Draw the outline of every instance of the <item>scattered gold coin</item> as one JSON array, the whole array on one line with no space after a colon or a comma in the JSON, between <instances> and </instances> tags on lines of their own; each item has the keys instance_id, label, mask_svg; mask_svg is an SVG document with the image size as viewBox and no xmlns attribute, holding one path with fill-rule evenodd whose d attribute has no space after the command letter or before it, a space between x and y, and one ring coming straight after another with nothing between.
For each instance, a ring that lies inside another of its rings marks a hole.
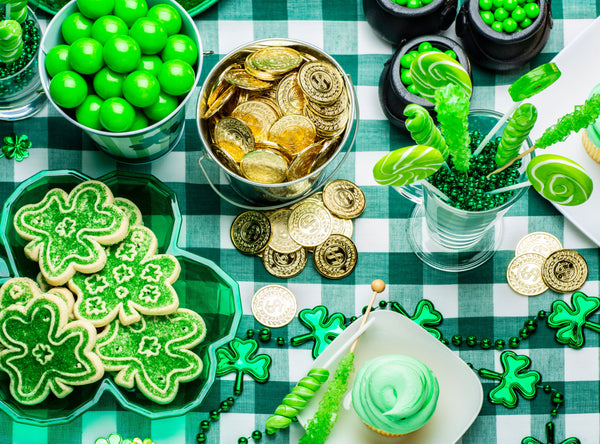
<instances>
[{"instance_id":1,"label":"scattered gold coin","mask_svg":"<svg viewBox=\"0 0 600 444\"><path fill-rule=\"evenodd\" d=\"M546 258L552 253L563 248L561 243L554 235L544 232L533 232L522 238L517 245L515 253L516 256L526 253L536 253L541 255Z\"/></svg>"},{"instance_id":2,"label":"scattered gold coin","mask_svg":"<svg viewBox=\"0 0 600 444\"><path fill-rule=\"evenodd\" d=\"M299 274L304 269L307 262L307 251L302 247L295 251L290 253L281 253L274 250L271 246L267 246L262 255L263 263L266 270L273 276L285 279L293 277Z\"/></svg>"},{"instance_id":3,"label":"scattered gold coin","mask_svg":"<svg viewBox=\"0 0 600 444\"><path fill-rule=\"evenodd\" d=\"M536 253L525 253L515 257L510 263L507 270L507 280L510 287L517 293L526 296L535 296L545 292L548 288L542 278L542 274L541 270L546 257Z\"/></svg>"},{"instance_id":4,"label":"scattered gold coin","mask_svg":"<svg viewBox=\"0 0 600 444\"><path fill-rule=\"evenodd\" d=\"M294 319L296 313L297 305L295 297L291 291L287 288L279 285L267 285L258 290L253 296L251 308L253 315L259 323L268 327L275 328L283 327L289 323Z\"/></svg>"},{"instance_id":5,"label":"scattered gold coin","mask_svg":"<svg viewBox=\"0 0 600 444\"><path fill-rule=\"evenodd\" d=\"M271 237L271 229L270 222L267 216L258 211L246 211L238 216L233 223L230 231L230 235L234 246L241 252L245 254L255 254L264 250L268 244Z\"/></svg>"},{"instance_id":6,"label":"scattered gold coin","mask_svg":"<svg viewBox=\"0 0 600 444\"><path fill-rule=\"evenodd\" d=\"M353 242L345 236L336 234L331 236L323 243L315 247L313 258L315 267L320 274L330 279L340 279L349 275L354 269L356 265L358 257L357 251Z\"/></svg>"},{"instance_id":7,"label":"scattered gold coin","mask_svg":"<svg viewBox=\"0 0 600 444\"><path fill-rule=\"evenodd\" d=\"M290 209L281 209L269 215L272 231L272 236L269 245L275 252L287 254L292 253L302 248L298 243L294 241L290 235L288 225L289 218L292 212Z\"/></svg>"},{"instance_id":8,"label":"scattered gold coin","mask_svg":"<svg viewBox=\"0 0 600 444\"><path fill-rule=\"evenodd\" d=\"M325 205L331 213L341 218L348 219L358 217L364 210L366 206L366 199L361 189L353 183L347 180L339 179L328 183L323 190L323 201Z\"/></svg>"},{"instance_id":9,"label":"scattered gold coin","mask_svg":"<svg viewBox=\"0 0 600 444\"><path fill-rule=\"evenodd\" d=\"M567 249L563 249L554 252L546 259L542 268L542 278L545 284L551 289L560 293L566 293L575 291L582 287L587 279L588 273L588 267L584 258L576 251Z\"/></svg>"},{"instance_id":10,"label":"scattered gold coin","mask_svg":"<svg viewBox=\"0 0 600 444\"><path fill-rule=\"evenodd\" d=\"M302 203L291 212L288 223L290 236L299 244L305 247L314 247L324 242L330 236L332 229L332 222L330 214L323 205L313 202L307 201Z\"/></svg>"},{"instance_id":11,"label":"scattered gold coin","mask_svg":"<svg viewBox=\"0 0 600 444\"><path fill-rule=\"evenodd\" d=\"M242 159L240 163L240 169L244 177L254 182L270 184L279 183L283 181L287 172L288 162L279 152L268 149L262 149L249 152Z\"/></svg>"}]
</instances>

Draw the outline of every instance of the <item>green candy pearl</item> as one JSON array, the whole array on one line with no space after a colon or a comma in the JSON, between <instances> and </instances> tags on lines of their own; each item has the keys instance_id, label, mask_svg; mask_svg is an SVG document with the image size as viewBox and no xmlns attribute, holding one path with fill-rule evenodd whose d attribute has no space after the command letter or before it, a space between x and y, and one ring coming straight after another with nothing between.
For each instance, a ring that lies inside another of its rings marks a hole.
<instances>
[{"instance_id":1,"label":"green candy pearl","mask_svg":"<svg viewBox=\"0 0 600 444\"><path fill-rule=\"evenodd\" d=\"M200 424L200 428L205 431L209 430L210 428L210 422L206 420L202 420Z\"/></svg>"},{"instance_id":2,"label":"green candy pearl","mask_svg":"<svg viewBox=\"0 0 600 444\"><path fill-rule=\"evenodd\" d=\"M513 19L509 17L503 23L503 28L505 32L511 33L517 30L517 22Z\"/></svg>"},{"instance_id":3,"label":"green candy pearl","mask_svg":"<svg viewBox=\"0 0 600 444\"><path fill-rule=\"evenodd\" d=\"M413 83L410 71L409 69L403 69L401 72L401 80L404 85L409 85Z\"/></svg>"},{"instance_id":4,"label":"green candy pearl","mask_svg":"<svg viewBox=\"0 0 600 444\"><path fill-rule=\"evenodd\" d=\"M262 438L262 433L258 430L254 430L251 435L252 439L257 440L263 439Z\"/></svg>"},{"instance_id":5,"label":"green candy pearl","mask_svg":"<svg viewBox=\"0 0 600 444\"><path fill-rule=\"evenodd\" d=\"M503 32L502 22L496 21L494 21L491 26L492 29L498 32Z\"/></svg>"},{"instance_id":6,"label":"green candy pearl","mask_svg":"<svg viewBox=\"0 0 600 444\"><path fill-rule=\"evenodd\" d=\"M511 16L515 21L519 23L523 21L526 17L526 14L524 9L520 7L518 7L512 11Z\"/></svg>"},{"instance_id":7,"label":"green candy pearl","mask_svg":"<svg viewBox=\"0 0 600 444\"><path fill-rule=\"evenodd\" d=\"M407 53L408 54L404 54L400 59L400 64L402 68L409 69L413 60L414 60L414 57Z\"/></svg>"},{"instance_id":8,"label":"green candy pearl","mask_svg":"<svg viewBox=\"0 0 600 444\"><path fill-rule=\"evenodd\" d=\"M161 89L166 93L174 96L178 96L186 94L193 88L195 81L195 73L191 65L184 61L179 59L172 59L164 62L159 73L158 78Z\"/></svg>"},{"instance_id":9,"label":"green candy pearl","mask_svg":"<svg viewBox=\"0 0 600 444\"><path fill-rule=\"evenodd\" d=\"M103 45L112 37L120 35L128 35L129 31L125 22L121 19L112 15L106 15L101 17L94 22L91 32L91 36Z\"/></svg>"},{"instance_id":10,"label":"green candy pearl","mask_svg":"<svg viewBox=\"0 0 600 444\"><path fill-rule=\"evenodd\" d=\"M89 75L94 74L100 70L104 65L103 56L103 46L96 40L91 38L86 37L75 40L69 48L69 63L73 70L83 75Z\"/></svg>"},{"instance_id":11,"label":"green candy pearl","mask_svg":"<svg viewBox=\"0 0 600 444\"><path fill-rule=\"evenodd\" d=\"M451 50L444 51L445 54L456 60L457 58L457 57L456 53L452 50Z\"/></svg>"},{"instance_id":12,"label":"green candy pearl","mask_svg":"<svg viewBox=\"0 0 600 444\"><path fill-rule=\"evenodd\" d=\"M162 66L162 61L159 56L153 55L142 55L140 61L140 62L136 68L136 70L145 71L157 77L159 73Z\"/></svg>"},{"instance_id":13,"label":"green candy pearl","mask_svg":"<svg viewBox=\"0 0 600 444\"><path fill-rule=\"evenodd\" d=\"M489 11L492 9L493 5L493 4L492 0L479 0L479 8L484 11Z\"/></svg>"},{"instance_id":14,"label":"green candy pearl","mask_svg":"<svg viewBox=\"0 0 600 444\"><path fill-rule=\"evenodd\" d=\"M50 77L53 77L60 72L70 70L69 57L69 45L57 45L51 49L46 55L45 63L45 67Z\"/></svg>"},{"instance_id":15,"label":"green candy pearl","mask_svg":"<svg viewBox=\"0 0 600 444\"><path fill-rule=\"evenodd\" d=\"M532 24L532 20L528 17L524 18L520 24L520 25L522 28L526 28L530 26Z\"/></svg>"},{"instance_id":16,"label":"green candy pearl","mask_svg":"<svg viewBox=\"0 0 600 444\"><path fill-rule=\"evenodd\" d=\"M61 31L63 38L68 45L72 44L76 39L87 37L91 37L91 34L93 22L82 14L78 12L69 15L64 20L61 26Z\"/></svg>"},{"instance_id":17,"label":"green candy pearl","mask_svg":"<svg viewBox=\"0 0 600 444\"><path fill-rule=\"evenodd\" d=\"M124 132L129 130L133 123L135 116L135 110L127 101L119 97L113 97L104 101L100 109L100 122L105 129L112 132Z\"/></svg>"},{"instance_id":18,"label":"green candy pearl","mask_svg":"<svg viewBox=\"0 0 600 444\"><path fill-rule=\"evenodd\" d=\"M195 42L188 36L184 34L177 34L169 37L166 42L164 48L161 53L161 57L164 62L174 59L182 60L193 66L196 62L198 58L198 48Z\"/></svg>"},{"instance_id":19,"label":"green candy pearl","mask_svg":"<svg viewBox=\"0 0 600 444\"><path fill-rule=\"evenodd\" d=\"M496 21L502 22L508 18L510 16L509 15L508 11L503 8L499 8L494 11L494 17Z\"/></svg>"},{"instance_id":20,"label":"green candy pearl","mask_svg":"<svg viewBox=\"0 0 600 444\"><path fill-rule=\"evenodd\" d=\"M100 122L100 110L103 100L97 96L92 94L87 96L83 103L77 107L75 113L77 122L86 127L96 130L104 130Z\"/></svg>"},{"instance_id":21,"label":"green candy pearl","mask_svg":"<svg viewBox=\"0 0 600 444\"><path fill-rule=\"evenodd\" d=\"M162 23L166 31L169 36L179 33L182 25L182 18L176 8L171 5L165 4L157 4L148 10L147 17L156 19Z\"/></svg>"},{"instance_id":22,"label":"green candy pearl","mask_svg":"<svg viewBox=\"0 0 600 444\"><path fill-rule=\"evenodd\" d=\"M409 0L406 6L413 9L418 8L422 6L422 4L420 0Z\"/></svg>"},{"instance_id":23,"label":"green candy pearl","mask_svg":"<svg viewBox=\"0 0 600 444\"><path fill-rule=\"evenodd\" d=\"M148 5L146 0L115 0L114 15L124 20L128 27L131 27L135 21L139 18L144 17L148 11Z\"/></svg>"},{"instance_id":24,"label":"green candy pearl","mask_svg":"<svg viewBox=\"0 0 600 444\"><path fill-rule=\"evenodd\" d=\"M433 46L430 42L421 42L418 47L418 51L419 53L428 52L432 50Z\"/></svg>"},{"instance_id":25,"label":"green candy pearl","mask_svg":"<svg viewBox=\"0 0 600 444\"><path fill-rule=\"evenodd\" d=\"M62 71L52 78L49 88L50 94L53 100L60 106L66 108L74 108L83 103L88 93L88 87L84 78L79 74L73 71Z\"/></svg>"},{"instance_id":26,"label":"green candy pearl","mask_svg":"<svg viewBox=\"0 0 600 444\"><path fill-rule=\"evenodd\" d=\"M143 17L136 20L129 32L131 37L135 39L140 46L142 54L154 55L162 51L167 41L168 35L161 22L155 19L146 17Z\"/></svg>"},{"instance_id":27,"label":"green candy pearl","mask_svg":"<svg viewBox=\"0 0 600 444\"><path fill-rule=\"evenodd\" d=\"M115 0L77 0L77 5L80 12L87 17L93 20L105 15L110 14L113 9L115 4Z\"/></svg>"},{"instance_id":28,"label":"green candy pearl","mask_svg":"<svg viewBox=\"0 0 600 444\"><path fill-rule=\"evenodd\" d=\"M516 7L517 9L518 4L517 0L504 0L503 3L503 8L507 11L513 11Z\"/></svg>"},{"instance_id":29,"label":"green candy pearl","mask_svg":"<svg viewBox=\"0 0 600 444\"><path fill-rule=\"evenodd\" d=\"M132 37L124 35L119 35L109 39L105 44L103 52L104 56L104 60L107 66L114 71L120 73L128 73L134 70L139 64L141 57L141 50L139 45Z\"/></svg>"},{"instance_id":30,"label":"green candy pearl","mask_svg":"<svg viewBox=\"0 0 600 444\"><path fill-rule=\"evenodd\" d=\"M97 95L104 99L107 99L113 97L122 97L123 93L122 89L125 78L125 75L113 71L106 67L104 67L93 77L93 86Z\"/></svg>"},{"instance_id":31,"label":"green candy pearl","mask_svg":"<svg viewBox=\"0 0 600 444\"><path fill-rule=\"evenodd\" d=\"M135 115L134 120L129 131L137 131L141 129L143 129L149 126L149 122L147 118L140 109L135 109Z\"/></svg>"},{"instance_id":32,"label":"green candy pearl","mask_svg":"<svg viewBox=\"0 0 600 444\"><path fill-rule=\"evenodd\" d=\"M134 71L125 78L122 88L124 97L128 101L134 106L142 108L152 105L157 100L160 93L160 86L157 78L153 75L144 71Z\"/></svg>"},{"instance_id":33,"label":"green candy pearl","mask_svg":"<svg viewBox=\"0 0 600 444\"><path fill-rule=\"evenodd\" d=\"M539 15L540 11L539 7L537 4L533 3L528 3L524 8L527 17L531 19L535 18Z\"/></svg>"},{"instance_id":34,"label":"green candy pearl","mask_svg":"<svg viewBox=\"0 0 600 444\"><path fill-rule=\"evenodd\" d=\"M492 25L492 24L494 21L494 16L493 12L489 11L482 11L480 14L481 17L485 24L486 23L488 25Z\"/></svg>"}]
</instances>

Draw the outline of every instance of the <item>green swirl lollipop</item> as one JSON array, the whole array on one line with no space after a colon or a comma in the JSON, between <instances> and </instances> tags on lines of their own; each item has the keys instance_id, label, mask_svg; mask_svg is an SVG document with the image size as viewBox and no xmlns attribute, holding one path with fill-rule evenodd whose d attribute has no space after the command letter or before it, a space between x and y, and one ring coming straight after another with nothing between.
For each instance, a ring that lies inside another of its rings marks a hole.
<instances>
[{"instance_id":1,"label":"green swirl lollipop","mask_svg":"<svg viewBox=\"0 0 600 444\"><path fill-rule=\"evenodd\" d=\"M15 20L4 20L0 22L0 61L6 63L13 63L21 57L23 50L22 26Z\"/></svg>"},{"instance_id":2,"label":"green swirl lollipop","mask_svg":"<svg viewBox=\"0 0 600 444\"><path fill-rule=\"evenodd\" d=\"M375 181L382 185L399 186L407 185L426 178L437 171L444 164L444 159L440 151L435 148L422 145L415 145L398 149L393 151L382 158L376 163L373 169L373 174Z\"/></svg>"},{"instance_id":3,"label":"green swirl lollipop","mask_svg":"<svg viewBox=\"0 0 600 444\"><path fill-rule=\"evenodd\" d=\"M537 119L537 110L532 104L526 103L519 106L512 116L504 130L495 158L496 165L501 166L517 155L525 139L527 138Z\"/></svg>"},{"instance_id":4,"label":"green swirl lollipop","mask_svg":"<svg viewBox=\"0 0 600 444\"><path fill-rule=\"evenodd\" d=\"M423 97L435 103L434 95L437 90L450 83L454 84L463 89L469 97L472 92L472 82L468 73L457 60L444 53L431 51L422 53L415 57L411 64L410 69L411 77L416 88Z\"/></svg>"}]
</instances>

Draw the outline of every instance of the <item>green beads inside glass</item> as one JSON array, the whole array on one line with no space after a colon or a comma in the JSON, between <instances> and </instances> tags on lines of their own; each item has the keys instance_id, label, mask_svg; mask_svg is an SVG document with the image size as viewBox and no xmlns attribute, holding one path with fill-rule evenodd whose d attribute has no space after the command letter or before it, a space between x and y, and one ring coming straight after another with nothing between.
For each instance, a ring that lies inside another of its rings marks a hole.
<instances>
[{"instance_id":1,"label":"green beads inside glass","mask_svg":"<svg viewBox=\"0 0 600 444\"><path fill-rule=\"evenodd\" d=\"M421 53L433 51L438 52L443 52L454 59L458 59L455 52L451 50L443 50L435 47L429 42L426 41L419 44L417 48L410 51L403 55L400 59L400 63L401 67L400 74L402 84L406 87L409 92L416 95L421 96L413 83L410 72L410 67L413 60Z\"/></svg>"},{"instance_id":2,"label":"green beads inside glass","mask_svg":"<svg viewBox=\"0 0 600 444\"><path fill-rule=\"evenodd\" d=\"M522 30L530 26L540 13L540 9L537 0L479 0L479 12L483 21L493 29L498 32L511 34Z\"/></svg>"},{"instance_id":3,"label":"green beads inside glass","mask_svg":"<svg viewBox=\"0 0 600 444\"><path fill-rule=\"evenodd\" d=\"M422 7L431 3L434 0L391 0L395 3L402 6L413 9Z\"/></svg>"}]
</instances>

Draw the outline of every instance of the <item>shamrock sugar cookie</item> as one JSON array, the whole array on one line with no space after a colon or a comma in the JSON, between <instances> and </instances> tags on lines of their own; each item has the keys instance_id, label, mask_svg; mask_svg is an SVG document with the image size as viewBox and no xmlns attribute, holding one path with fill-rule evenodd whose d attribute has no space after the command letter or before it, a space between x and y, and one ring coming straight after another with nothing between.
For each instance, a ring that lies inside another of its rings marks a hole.
<instances>
[{"instance_id":1,"label":"shamrock sugar cookie","mask_svg":"<svg viewBox=\"0 0 600 444\"><path fill-rule=\"evenodd\" d=\"M33 260L39 262L40 270L49 284L59 286L67 282L77 270L82 273L94 273L103 267L106 259L103 245L110 245L120 241L126 236L128 227L128 217L113 204L113 195L107 186L97 181L87 181L76 186L69 194L58 188L50 190L40 202L24 206L15 215L14 227L20 236L30 241L25 247L25 254Z\"/></svg>"},{"instance_id":2,"label":"shamrock sugar cookie","mask_svg":"<svg viewBox=\"0 0 600 444\"><path fill-rule=\"evenodd\" d=\"M104 268L97 273L90 275L78 273L69 281L69 287L77 296L74 312L76 318L89 320L96 327L105 326L118 316L121 322L126 325L137 322L142 315L163 315L172 313L177 310L179 303L177 295L171 284L179 277L180 266L175 257L167 254L156 255L157 247L157 240L151 230L142 226L133 226L124 240L119 244L106 249L106 263Z\"/></svg>"},{"instance_id":3,"label":"shamrock sugar cookie","mask_svg":"<svg viewBox=\"0 0 600 444\"><path fill-rule=\"evenodd\" d=\"M67 305L57 296L50 294L45 294L29 301L25 306L13 305L0 312L0 343L4 348L0 353L0 368L6 372L10 379L10 392L17 401L23 404L37 404L44 400L50 392L61 399L72 391L72 386L88 384L99 380L104 372L100 359L93 352L96 336L96 332L92 325L85 321L67 321Z\"/></svg>"},{"instance_id":4,"label":"shamrock sugar cookie","mask_svg":"<svg viewBox=\"0 0 600 444\"><path fill-rule=\"evenodd\" d=\"M180 383L192 380L199 376L203 367L202 361L191 349L203 341L206 333L206 326L201 316L194 311L182 308L173 314L165 316L143 317L139 322L126 326L115 320L97 336L96 352L102 361L107 371L119 371L114 380L118 384L131 389L135 386L146 396L157 403L164 404L171 402L176 397Z\"/></svg>"},{"instance_id":5,"label":"shamrock sugar cookie","mask_svg":"<svg viewBox=\"0 0 600 444\"><path fill-rule=\"evenodd\" d=\"M119 208L129 219L129 226L144 225L143 222L142 214L138 207L134 203L128 199L121 197L115 197L113 204Z\"/></svg>"},{"instance_id":6,"label":"shamrock sugar cookie","mask_svg":"<svg viewBox=\"0 0 600 444\"><path fill-rule=\"evenodd\" d=\"M68 308L68 313L71 313L74 305L74 299L72 293L67 289L62 287L54 288L41 289L36 282L28 278L20 277L8 279L0 288L0 311L14 304L24 305L32 299L40 296L44 293L51 293L61 298L66 304Z\"/></svg>"}]
</instances>

